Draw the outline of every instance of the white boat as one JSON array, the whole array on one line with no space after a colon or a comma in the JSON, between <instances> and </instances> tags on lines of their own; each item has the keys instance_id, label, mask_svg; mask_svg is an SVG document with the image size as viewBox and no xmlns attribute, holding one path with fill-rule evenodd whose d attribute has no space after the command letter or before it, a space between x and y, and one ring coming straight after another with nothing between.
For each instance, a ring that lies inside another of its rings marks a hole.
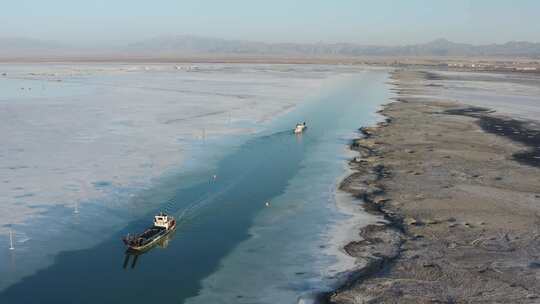
<instances>
[{"instance_id":1,"label":"white boat","mask_svg":"<svg viewBox=\"0 0 540 304\"><path fill-rule=\"evenodd\" d=\"M304 132L304 131L307 127L306 123L305 122L301 124L296 124L296 126L294 130L295 135L296 134L299 134L303 132Z\"/></svg>"}]
</instances>

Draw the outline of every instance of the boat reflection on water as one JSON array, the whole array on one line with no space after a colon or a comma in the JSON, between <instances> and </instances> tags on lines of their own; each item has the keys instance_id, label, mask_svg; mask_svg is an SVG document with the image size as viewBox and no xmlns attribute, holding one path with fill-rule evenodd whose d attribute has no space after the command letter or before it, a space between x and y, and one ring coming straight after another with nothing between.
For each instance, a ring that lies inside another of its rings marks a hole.
<instances>
[{"instance_id":1,"label":"boat reflection on water","mask_svg":"<svg viewBox=\"0 0 540 304\"><path fill-rule=\"evenodd\" d=\"M174 237L176 231L173 231L167 235L157 242L151 246L143 250L134 250L128 248L125 252L125 256L123 264L124 269L130 268L134 269L140 256L144 255L156 247L158 247L161 249L165 249L168 247L169 243ZM129 263L131 259L131 264Z\"/></svg>"}]
</instances>

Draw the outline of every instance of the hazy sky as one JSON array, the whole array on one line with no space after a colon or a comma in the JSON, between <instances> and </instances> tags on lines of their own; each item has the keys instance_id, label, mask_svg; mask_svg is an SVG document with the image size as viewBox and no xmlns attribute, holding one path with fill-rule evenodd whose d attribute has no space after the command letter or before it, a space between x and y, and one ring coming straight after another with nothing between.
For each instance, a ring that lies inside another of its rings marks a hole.
<instances>
[{"instance_id":1,"label":"hazy sky","mask_svg":"<svg viewBox=\"0 0 540 304\"><path fill-rule=\"evenodd\" d=\"M459 42L480 43L503 42L511 40L525 40L540 42L540 1L536 0L428 0L379 0L373 1L347 0L171 0L3 0L0 10L0 37L25 37L76 43L109 43L122 44L157 36L187 34L226 38L276 42L280 41L289 42L338 42L342 41L366 44L402 44L423 42L442 37Z\"/></svg>"}]
</instances>

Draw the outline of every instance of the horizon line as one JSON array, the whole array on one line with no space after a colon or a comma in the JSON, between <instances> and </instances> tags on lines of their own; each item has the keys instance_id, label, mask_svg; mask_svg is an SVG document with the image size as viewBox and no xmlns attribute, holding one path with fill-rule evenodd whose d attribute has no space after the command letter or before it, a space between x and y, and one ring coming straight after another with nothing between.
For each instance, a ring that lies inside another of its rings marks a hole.
<instances>
[{"instance_id":1,"label":"horizon line","mask_svg":"<svg viewBox=\"0 0 540 304\"><path fill-rule=\"evenodd\" d=\"M206 35L184 34L165 34L163 35L158 35L147 38L135 39L128 42L114 43L117 46L131 46L138 43L161 39L187 38L204 39L217 40L233 42L243 42L258 43L270 45L290 44L303 45L335 45L346 44L365 47L402 47L428 44L439 41L448 42L454 44L460 44L474 46L481 46L504 45L511 43L521 43L540 44L540 41L524 40L509 40L505 42L476 43L462 42L441 37L421 42L410 42L398 44L387 44L365 43L346 41L330 42L322 40L307 42L279 41L268 41L252 39L222 38L222 37ZM111 44L107 40L84 43L71 42L66 40L58 39L45 39L26 36L0 36L0 40L24 40L30 42L53 43L59 46L81 48L97 48L102 47L106 44Z\"/></svg>"}]
</instances>

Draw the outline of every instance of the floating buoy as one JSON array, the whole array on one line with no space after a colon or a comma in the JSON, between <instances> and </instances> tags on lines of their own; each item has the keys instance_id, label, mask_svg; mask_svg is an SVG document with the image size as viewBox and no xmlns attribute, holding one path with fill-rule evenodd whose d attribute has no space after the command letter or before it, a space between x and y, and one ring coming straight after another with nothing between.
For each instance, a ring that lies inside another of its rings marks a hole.
<instances>
[{"instance_id":1,"label":"floating buoy","mask_svg":"<svg viewBox=\"0 0 540 304\"><path fill-rule=\"evenodd\" d=\"M269 204L271 203L267 202L265 203L266 207L269 207L271 205Z\"/></svg>"}]
</instances>

